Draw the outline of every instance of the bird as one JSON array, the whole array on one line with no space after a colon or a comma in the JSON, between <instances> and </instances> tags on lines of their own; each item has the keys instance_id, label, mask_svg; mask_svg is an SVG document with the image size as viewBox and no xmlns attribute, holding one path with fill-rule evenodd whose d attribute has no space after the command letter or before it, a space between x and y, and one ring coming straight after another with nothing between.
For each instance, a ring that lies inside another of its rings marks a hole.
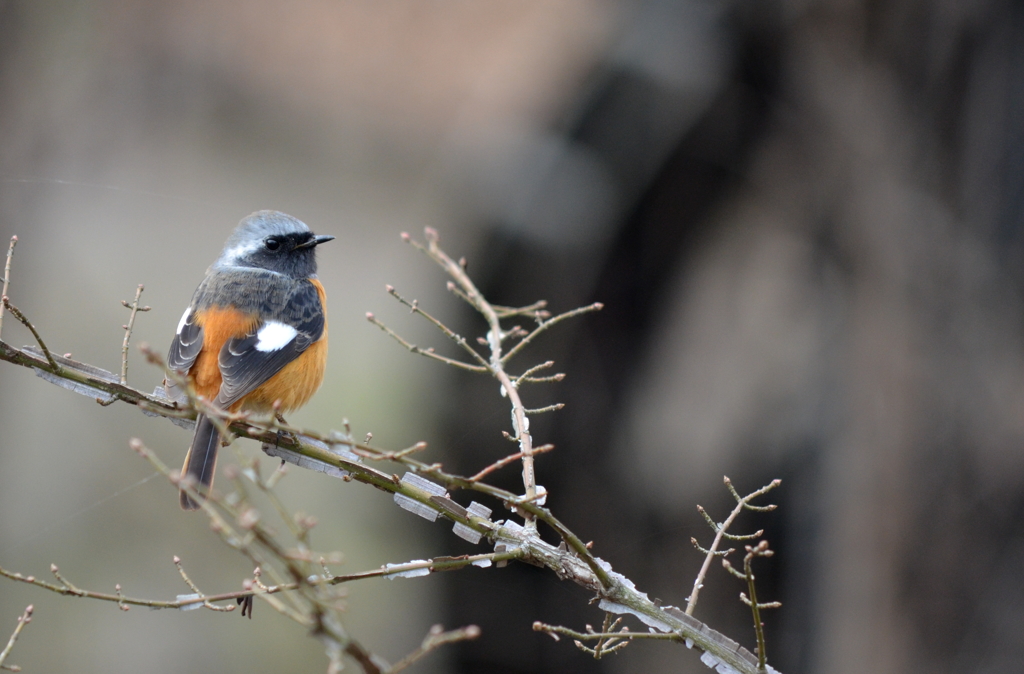
<instances>
[{"instance_id":1,"label":"bird","mask_svg":"<svg viewBox=\"0 0 1024 674\"><path fill-rule=\"evenodd\" d=\"M305 405L322 384L327 356L326 291L317 276L316 247L335 238L330 235L315 235L303 221L275 210L260 210L242 219L227 240L219 257L208 269L179 322L167 358L167 366L199 396L224 411L280 415ZM207 415L199 411L192 440L180 476L192 478L201 494L212 488L218 450L221 443L221 432ZM169 377L163 384L171 400L187 401L187 394ZM184 510L197 510L201 504L182 489L179 503Z\"/></svg>"}]
</instances>

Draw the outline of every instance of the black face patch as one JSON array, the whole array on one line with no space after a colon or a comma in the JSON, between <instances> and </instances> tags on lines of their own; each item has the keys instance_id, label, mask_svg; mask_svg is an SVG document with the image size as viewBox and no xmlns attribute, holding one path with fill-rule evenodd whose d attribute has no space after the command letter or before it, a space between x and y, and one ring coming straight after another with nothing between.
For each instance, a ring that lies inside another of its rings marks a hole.
<instances>
[{"instance_id":1,"label":"black face patch","mask_svg":"<svg viewBox=\"0 0 1024 674\"><path fill-rule=\"evenodd\" d=\"M315 246L304 245L314 239L314 234L307 231L284 234L274 234L264 237L258 247L238 261L240 265L262 268L296 278L306 279L316 274Z\"/></svg>"}]
</instances>

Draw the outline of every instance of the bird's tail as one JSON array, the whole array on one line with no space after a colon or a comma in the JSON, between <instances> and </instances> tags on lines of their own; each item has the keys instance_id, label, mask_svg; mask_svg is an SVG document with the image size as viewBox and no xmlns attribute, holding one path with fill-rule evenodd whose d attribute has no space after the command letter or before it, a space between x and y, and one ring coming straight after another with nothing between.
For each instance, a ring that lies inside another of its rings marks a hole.
<instances>
[{"instance_id":1,"label":"bird's tail","mask_svg":"<svg viewBox=\"0 0 1024 674\"><path fill-rule=\"evenodd\" d=\"M191 476L195 481L197 486L201 485L208 492L213 483L217 454L220 443L220 434L216 426L204 415L200 414L197 418L196 428L192 443L186 456L181 473L181 477ZM180 491L180 504L183 510L197 510L201 505L184 491Z\"/></svg>"}]
</instances>

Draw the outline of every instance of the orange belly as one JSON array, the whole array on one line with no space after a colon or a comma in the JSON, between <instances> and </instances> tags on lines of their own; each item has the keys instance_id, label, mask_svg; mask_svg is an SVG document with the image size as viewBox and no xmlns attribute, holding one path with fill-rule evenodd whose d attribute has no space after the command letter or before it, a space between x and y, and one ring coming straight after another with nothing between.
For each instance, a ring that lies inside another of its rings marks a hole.
<instances>
[{"instance_id":1,"label":"orange belly","mask_svg":"<svg viewBox=\"0 0 1024 674\"><path fill-rule=\"evenodd\" d=\"M240 408L257 412L270 412L276 400L281 400L281 412L289 412L303 406L321 386L325 369L327 353L326 327L322 338L312 345L298 357L263 384L242 399Z\"/></svg>"},{"instance_id":2,"label":"orange belly","mask_svg":"<svg viewBox=\"0 0 1024 674\"><path fill-rule=\"evenodd\" d=\"M320 339L269 379L231 406L231 411L243 409L259 412L271 412L275 401L281 400L281 412L290 412L304 405L321 386L325 370L327 354L327 328L324 289L318 280L311 279L320 299L325 315L324 329ZM203 328L203 348L189 372L196 394L213 401L219 392L222 380L218 362L219 353L228 340L248 334L258 323L257 316L226 307L212 307L199 316L199 323Z\"/></svg>"},{"instance_id":3,"label":"orange belly","mask_svg":"<svg viewBox=\"0 0 1024 674\"><path fill-rule=\"evenodd\" d=\"M231 308L213 307L204 311L196 319L203 329L203 347L189 372L196 394L211 402L215 399L221 387L222 378L218 361L219 354L228 340L246 335L254 328L258 321L256 314L248 314Z\"/></svg>"}]
</instances>

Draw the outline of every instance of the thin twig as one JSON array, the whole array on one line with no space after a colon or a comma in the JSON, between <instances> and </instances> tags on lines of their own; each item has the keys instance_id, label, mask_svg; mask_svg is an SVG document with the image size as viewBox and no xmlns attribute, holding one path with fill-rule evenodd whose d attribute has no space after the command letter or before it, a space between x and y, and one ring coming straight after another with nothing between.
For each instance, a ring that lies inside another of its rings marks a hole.
<instances>
[{"instance_id":1,"label":"thin twig","mask_svg":"<svg viewBox=\"0 0 1024 674\"><path fill-rule=\"evenodd\" d=\"M149 461L151 465L171 481L174 485L197 501L203 511L210 520L210 527L219 534L224 542L249 557L257 567L265 568L272 576L275 584L281 585L286 582L282 574L270 563L272 558L280 561L287 569L288 575L295 581L299 581L307 576L299 563L287 559L287 551L260 525L258 517L252 517L251 509L246 507L246 516L238 509L232 507L214 491L201 498L192 479L180 479L176 471L172 472L158 457L136 437L129 442L131 448ZM282 605L278 602L268 600L271 606L300 624L307 626L311 624L305 607L289 595L289 600L295 604L294 608ZM232 525L228 518L236 520L239 526ZM222 515L221 510L225 511L228 517Z\"/></svg>"},{"instance_id":2,"label":"thin twig","mask_svg":"<svg viewBox=\"0 0 1024 674\"><path fill-rule=\"evenodd\" d=\"M468 479L471 482L476 482L492 472L522 458L522 451L509 455L489 465ZM534 448L533 451L534 456L550 451L555 448L553 444L547 444L542 446Z\"/></svg>"},{"instance_id":3,"label":"thin twig","mask_svg":"<svg viewBox=\"0 0 1024 674\"><path fill-rule=\"evenodd\" d=\"M423 317L445 335L468 353L484 368L489 368L489 363L476 350L472 348L464 338L456 333L439 320L421 309L416 300L410 302L400 295L393 286L387 285L386 290L402 304L410 308L413 313L418 314Z\"/></svg>"},{"instance_id":4,"label":"thin twig","mask_svg":"<svg viewBox=\"0 0 1024 674\"><path fill-rule=\"evenodd\" d=\"M727 530L739 514L745 509L749 510L764 511L773 510L776 506L752 506L750 501L767 493L781 484L781 480L777 479L744 497L740 497L734 488L729 478L724 476L723 481L738 503L723 524L716 524L706 513L702 507L696 506L716 533L713 543L706 551L697 544L696 539L691 540L706 556L701 568L694 582L693 588L687 604L686 615L692 615L695 609L700 591L712 560L716 556L721 556L718 549L723 538L741 539L744 537L727 534Z\"/></svg>"},{"instance_id":5,"label":"thin twig","mask_svg":"<svg viewBox=\"0 0 1024 674\"><path fill-rule=\"evenodd\" d=\"M66 591L70 594L78 596L82 596L84 591L78 588L62 577L57 566L55 564L51 564L50 569L51 572Z\"/></svg>"},{"instance_id":6,"label":"thin twig","mask_svg":"<svg viewBox=\"0 0 1024 674\"><path fill-rule=\"evenodd\" d=\"M752 570L752 560L756 557L773 557L774 551L770 550L766 540L761 540L757 546L746 546L747 553L744 558L744 570L742 574L735 570L727 560L723 559L723 567L736 577L746 581L749 594L749 597L741 592L740 597L741 601L751 608L757 643L758 671L766 671L766 646L764 632L764 627L760 614L761 609L782 607L780 602L758 603L756 592L756 580Z\"/></svg>"},{"instance_id":7,"label":"thin twig","mask_svg":"<svg viewBox=\"0 0 1024 674\"><path fill-rule=\"evenodd\" d=\"M766 663L766 648L763 625L760 615L760 607L757 601L755 577L752 571L752 567L751 562L754 555L753 550L744 557L744 569L747 580L749 593L749 602L752 612L752 618L754 623L757 643L757 647L758 663L759 669L765 669ZM762 541L764 549L767 549L767 541Z\"/></svg>"},{"instance_id":8,"label":"thin twig","mask_svg":"<svg viewBox=\"0 0 1024 674\"><path fill-rule=\"evenodd\" d=\"M410 343L389 328L372 314L368 312L366 315L367 320L375 325L398 342L403 346L413 353L425 356L439 361L452 366L474 372L487 372L489 368L485 365L476 365L443 356L434 352L432 349L423 349Z\"/></svg>"},{"instance_id":9,"label":"thin twig","mask_svg":"<svg viewBox=\"0 0 1024 674\"><path fill-rule=\"evenodd\" d=\"M534 377L535 373L543 369L551 368L555 363L553 361L548 361L534 366L528 369L522 374L517 377L513 380L513 385L518 388L522 382L526 381L530 382L549 381L559 381L564 378L564 374L552 375L548 377Z\"/></svg>"},{"instance_id":10,"label":"thin twig","mask_svg":"<svg viewBox=\"0 0 1024 674\"><path fill-rule=\"evenodd\" d=\"M122 305L131 310L130 318L127 324L123 326L126 332L122 346L122 364L120 381L122 385L127 385L127 380L128 358L129 342L137 313L150 311L151 307L147 306L143 307L139 307L139 300L144 287L142 284L138 284L134 300L130 304L125 301L121 301Z\"/></svg>"},{"instance_id":11,"label":"thin twig","mask_svg":"<svg viewBox=\"0 0 1024 674\"><path fill-rule=\"evenodd\" d=\"M57 374L61 373L61 367L56 361L34 326L32 324L18 308L11 304L8 297L4 296L2 299L2 303L23 325L29 329L43 352L51 368L51 371Z\"/></svg>"},{"instance_id":12,"label":"thin twig","mask_svg":"<svg viewBox=\"0 0 1024 674\"><path fill-rule=\"evenodd\" d=\"M585 634L564 627L547 625L538 621L533 624L534 631L541 631L546 633L558 642L560 633L574 638L573 644L580 650L599 660L606 655L615 653L629 645L635 635L624 625L621 630L617 629L623 620L621 616L617 618L606 611L601 631L597 632L588 623ZM586 646L583 641L594 640L598 641L593 648ZM671 640L676 640L679 635L671 635Z\"/></svg>"},{"instance_id":13,"label":"thin twig","mask_svg":"<svg viewBox=\"0 0 1024 674\"><path fill-rule=\"evenodd\" d=\"M353 451L358 455L376 461L396 461L400 462L403 458L427 449L428 446L426 442L420 441L411 446L401 450L392 452L391 451L375 452L369 453L357 448Z\"/></svg>"},{"instance_id":14,"label":"thin twig","mask_svg":"<svg viewBox=\"0 0 1024 674\"><path fill-rule=\"evenodd\" d=\"M257 580L246 589L209 595L204 595L184 572L177 557L175 563L185 581L196 596L172 601L136 598L124 595L119 584L115 586L115 594L84 590L69 583L61 576L61 584L49 583L31 576L26 576L0 567L0 576L28 584L60 594L116 603L123 608L129 605L145 606L154 609L178 609L200 603L214 610L229 611L235 607L208 606L214 602L232 601L254 595L269 595L297 590L304 585L315 586L334 586L372 578L401 577L401 574L426 568L429 572L452 571L489 563L494 564L515 560L521 556L518 550L503 551L453 557L437 557L427 560L392 565L350 574L332 576L312 575L302 581L294 581L268 586Z\"/></svg>"},{"instance_id":15,"label":"thin twig","mask_svg":"<svg viewBox=\"0 0 1024 674\"><path fill-rule=\"evenodd\" d=\"M507 362L513 358L542 333L551 327L569 318L597 311L603 310L603 304L598 301L593 304L571 310L542 322L532 331L525 337L502 358L503 363Z\"/></svg>"},{"instance_id":16,"label":"thin twig","mask_svg":"<svg viewBox=\"0 0 1024 674\"><path fill-rule=\"evenodd\" d=\"M383 674L384 670L380 659L352 638L345 639L344 653L357 662L362 669L364 674ZM328 674L337 674L341 672L341 661L335 661L333 657L328 670Z\"/></svg>"},{"instance_id":17,"label":"thin twig","mask_svg":"<svg viewBox=\"0 0 1024 674\"><path fill-rule=\"evenodd\" d=\"M547 306L547 300L540 300L530 305L522 307L509 307L498 305L492 305L496 313L502 318L517 316L535 315Z\"/></svg>"},{"instance_id":18,"label":"thin twig","mask_svg":"<svg viewBox=\"0 0 1024 674\"><path fill-rule=\"evenodd\" d=\"M7 658L12 651L16 641L21 632L28 623L31 622L34 609L34 605L29 605L18 619L18 623L10 637L6 646L0 653L0 669L4 669L10 671L20 671L20 668L14 665L9 666L4 664Z\"/></svg>"},{"instance_id":19,"label":"thin twig","mask_svg":"<svg viewBox=\"0 0 1024 674\"><path fill-rule=\"evenodd\" d=\"M261 599L277 612L304 626L310 627L314 624L314 620L302 610L288 605L279 599L271 595L270 588L256 578L243 583L243 587L249 590L249 595ZM294 588L289 589L299 589L300 585L296 583Z\"/></svg>"},{"instance_id":20,"label":"thin twig","mask_svg":"<svg viewBox=\"0 0 1024 674\"><path fill-rule=\"evenodd\" d=\"M552 367L556 363L550 360L531 367L522 374L515 378L517 385L520 380L533 375L540 370Z\"/></svg>"},{"instance_id":21,"label":"thin twig","mask_svg":"<svg viewBox=\"0 0 1024 674\"><path fill-rule=\"evenodd\" d=\"M14 234L11 238L6 256L2 288L0 292L0 297L7 299L10 281L11 262L14 248L18 241L18 237ZM0 335L2 335L2 329L5 305L0 303Z\"/></svg>"},{"instance_id":22,"label":"thin twig","mask_svg":"<svg viewBox=\"0 0 1024 674\"><path fill-rule=\"evenodd\" d=\"M600 660L603 656L617 652L627 646L631 641L617 637L603 638L599 639L594 648L589 648L579 641L574 642L579 649L592 655L596 659ZM623 627L621 631L616 629L622 622L622 617L615 618L612 614L606 612L602 627L601 632L607 634L616 634L622 632L629 634L628 627ZM588 632L593 632L592 628L587 624Z\"/></svg>"},{"instance_id":23,"label":"thin twig","mask_svg":"<svg viewBox=\"0 0 1024 674\"><path fill-rule=\"evenodd\" d=\"M119 583L115 585L115 593L119 598L118 607L123 611L127 611L131 608L124 602L124 596L122 592L122 587Z\"/></svg>"},{"instance_id":24,"label":"thin twig","mask_svg":"<svg viewBox=\"0 0 1024 674\"><path fill-rule=\"evenodd\" d=\"M475 306L472 299L453 282L450 281L446 284L446 288L452 293L467 303L475 309Z\"/></svg>"},{"instance_id":25,"label":"thin twig","mask_svg":"<svg viewBox=\"0 0 1024 674\"><path fill-rule=\"evenodd\" d=\"M561 626L551 625L537 621L532 626L533 630L550 634L561 634L579 640L598 640L615 638L624 639L644 639L678 641L684 640L680 635L672 632L633 632L629 630L613 632L581 632Z\"/></svg>"},{"instance_id":26,"label":"thin twig","mask_svg":"<svg viewBox=\"0 0 1024 674\"><path fill-rule=\"evenodd\" d=\"M135 598L124 595L115 589L114 594L85 590L78 588L71 589L65 585L46 582L30 575L26 576L0 567L0 575L9 579L25 583L63 595L83 597L103 601L107 601L121 605L135 605L158 609L168 608L173 609L196 603L197 599L168 601ZM208 599L212 601L231 599L244 593L230 593L223 595L211 595Z\"/></svg>"},{"instance_id":27,"label":"thin twig","mask_svg":"<svg viewBox=\"0 0 1024 674\"><path fill-rule=\"evenodd\" d=\"M232 605L222 606L214 605L189 577L182 566L180 558L176 554L173 558L173 562L185 582L206 608L216 611L225 612L229 612L235 610L236 606Z\"/></svg>"},{"instance_id":28,"label":"thin twig","mask_svg":"<svg viewBox=\"0 0 1024 674\"><path fill-rule=\"evenodd\" d=\"M555 404L540 408L525 409L524 412L528 415L534 415L561 410L565 407L565 403L557 403ZM536 453L535 449L533 453Z\"/></svg>"},{"instance_id":29,"label":"thin twig","mask_svg":"<svg viewBox=\"0 0 1024 674\"><path fill-rule=\"evenodd\" d=\"M290 516L286 507L268 481L262 479L259 474L259 458L253 458L248 469L242 472L264 493L280 516L281 520L285 522L295 537L303 542L308 534L309 527L303 525L298 518ZM228 475L236 484L237 491L244 494L244 488L239 476L239 471L235 470ZM280 468L273 473L272 477L280 475Z\"/></svg>"},{"instance_id":30,"label":"thin twig","mask_svg":"<svg viewBox=\"0 0 1024 674\"><path fill-rule=\"evenodd\" d=\"M481 631L478 626L472 625L445 632L441 625L434 625L423 640L420 647L397 662L388 670L389 674L394 674L405 669L429 653L444 645L475 639L480 635Z\"/></svg>"},{"instance_id":31,"label":"thin twig","mask_svg":"<svg viewBox=\"0 0 1024 674\"><path fill-rule=\"evenodd\" d=\"M523 378L523 381L529 383L544 383L559 382L564 380L567 374L563 373L557 373L549 376L537 377L532 376Z\"/></svg>"}]
</instances>

